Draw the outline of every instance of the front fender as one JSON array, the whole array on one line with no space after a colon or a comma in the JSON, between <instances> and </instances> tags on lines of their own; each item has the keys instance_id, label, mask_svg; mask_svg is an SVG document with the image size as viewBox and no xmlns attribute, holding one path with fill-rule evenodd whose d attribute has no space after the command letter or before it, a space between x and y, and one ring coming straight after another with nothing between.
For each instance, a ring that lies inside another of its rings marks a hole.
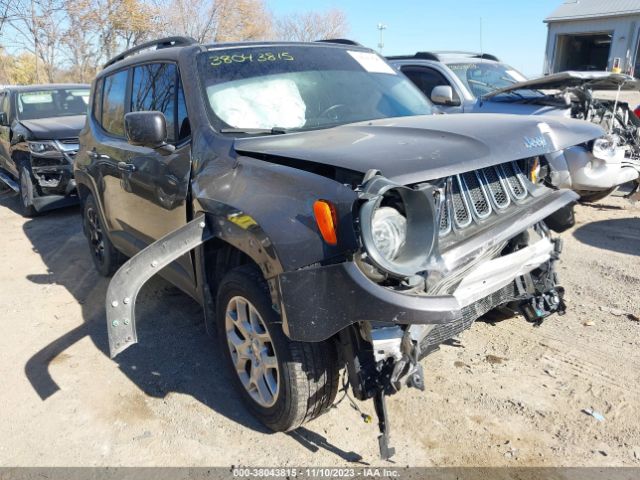
<instances>
[{"instance_id":1,"label":"front fender","mask_svg":"<svg viewBox=\"0 0 640 480\"><path fill-rule=\"evenodd\" d=\"M212 237L211 229L207 225L206 216L200 215L182 227L170 233L151 244L126 262L115 274L109 284L106 299L106 313L110 354L112 358L116 355L137 342L135 311L136 298L142 286L153 276L163 268L179 257L200 245Z\"/></svg>"},{"instance_id":2,"label":"front fender","mask_svg":"<svg viewBox=\"0 0 640 480\"><path fill-rule=\"evenodd\" d=\"M357 249L358 244L354 227L354 206L358 197L353 189L330 178L288 166L241 156L232 168L221 172L215 162L211 162L196 175L192 184L195 211L204 211L213 221L212 225L224 240L246 253L258 263L267 262L262 270L269 279L282 271L292 271L336 257ZM338 226L338 242L334 247L324 242L316 224L313 212L313 203L318 200L328 200L336 207Z\"/></svg>"}]
</instances>

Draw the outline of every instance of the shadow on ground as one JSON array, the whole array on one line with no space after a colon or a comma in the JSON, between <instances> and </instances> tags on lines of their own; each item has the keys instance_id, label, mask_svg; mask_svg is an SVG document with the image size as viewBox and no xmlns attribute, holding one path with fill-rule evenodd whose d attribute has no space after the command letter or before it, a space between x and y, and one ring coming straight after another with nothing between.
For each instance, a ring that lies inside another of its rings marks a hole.
<instances>
[{"instance_id":1,"label":"shadow on ground","mask_svg":"<svg viewBox=\"0 0 640 480\"><path fill-rule=\"evenodd\" d=\"M584 225L576 229L573 234L576 239L588 245L598 248L630 255L640 256L640 218L623 218L619 219L612 219L593 222Z\"/></svg>"},{"instance_id":2,"label":"shadow on ground","mask_svg":"<svg viewBox=\"0 0 640 480\"><path fill-rule=\"evenodd\" d=\"M264 433L268 432L240 403L241 399L235 393L225 370L220 367L222 359L215 350L213 339L206 335L200 306L189 297L160 278L153 280L143 288L138 301L138 330L140 343L129 348L115 359L121 371L147 395L160 398L173 391L192 396L217 412L249 428ZM109 355L105 310L104 305L108 280L98 275L93 266L82 230L79 206L47 213L29 220L22 227L34 250L40 255L47 268L47 274L31 274L26 277L31 281L40 285L53 284L63 285L82 307L83 324L71 330L32 356L25 366L26 376L41 399L45 400L60 389L48 371L50 362L62 352L87 335L104 355ZM4 194L0 199L0 206L18 211L17 198Z\"/></svg>"},{"instance_id":3,"label":"shadow on ground","mask_svg":"<svg viewBox=\"0 0 640 480\"><path fill-rule=\"evenodd\" d=\"M138 298L137 310L139 343L129 348L115 359L121 371L147 395L161 399L170 392L183 393L191 396L217 412L246 427L262 433L271 433L245 409L240 398L233 389L229 375L223 367L223 359L216 349L214 340L206 334L200 306L192 299L160 278L153 278L142 290ZM26 277L36 284L57 284L67 289L82 308L83 323L49 344L31 357L25 367L26 376L43 402L61 388L48 372L51 361L75 343L88 336L102 353L108 357L108 339L104 304L108 280L99 276L94 269L82 230L79 206L49 213L26 221L23 228L35 252L39 254L47 267L47 274L31 274ZM322 448L348 461L358 461L361 457L353 452L345 452L330 443L323 437L305 428L291 434L302 446L313 451ZM0 207L18 212L17 197L4 192L0 197Z\"/></svg>"}]
</instances>

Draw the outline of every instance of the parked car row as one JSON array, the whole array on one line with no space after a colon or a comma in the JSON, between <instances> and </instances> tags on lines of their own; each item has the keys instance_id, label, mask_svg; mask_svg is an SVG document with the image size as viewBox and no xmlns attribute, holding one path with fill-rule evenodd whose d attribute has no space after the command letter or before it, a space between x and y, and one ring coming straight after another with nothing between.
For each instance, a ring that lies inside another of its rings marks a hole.
<instances>
[{"instance_id":1,"label":"parked car row","mask_svg":"<svg viewBox=\"0 0 640 480\"><path fill-rule=\"evenodd\" d=\"M571 207L578 197L557 175L575 175L574 169L557 167L577 155L600 158L612 136L597 124L564 116L434 114L433 105L409 79L424 87L408 69L406 76L372 50L346 40L308 43L272 42L202 45L189 38L175 37L142 44L109 61L93 82L88 99L85 86L38 88L31 98L19 89L5 90L10 147L24 144L19 158L6 150L4 181L18 178L26 215L43 195L74 189L82 207L84 227L95 267L103 276L111 276L106 302L110 352L113 357L137 342L135 303L139 288L157 272L201 303L207 330L217 336L221 353L242 398L264 424L277 431L292 430L330 409L336 396L342 367L354 396L360 400L373 399L380 426L380 452L384 459L392 456L385 398L406 386L423 389L424 379L419 360L493 309L516 311L535 324L566 309L555 269L562 247L553 233L571 226ZM44 103L60 102L61 108L78 97L87 112L76 155L63 141L78 136L61 128L63 121L27 120L27 108L45 112ZM472 99L446 88L426 92L440 104ZM36 127L49 125L52 133L35 135ZM73 180L66 174L73 162Z\"/></svg>"}]
</instances>

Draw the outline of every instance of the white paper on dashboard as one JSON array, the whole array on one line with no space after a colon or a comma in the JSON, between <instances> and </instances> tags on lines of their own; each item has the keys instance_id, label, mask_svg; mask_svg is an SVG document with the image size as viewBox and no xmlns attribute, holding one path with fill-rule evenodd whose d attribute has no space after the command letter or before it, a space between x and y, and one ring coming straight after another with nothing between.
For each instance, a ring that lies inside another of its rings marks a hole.
<instances>
[{"instance_id":1,"label":"white paper on dashboard","mask_svg":"<svg viewBox=\"0 0 640 480\"><path fill-rule=\"evenodd\" d=\"M348 52L367 72L374 73L396 74L396 71L376 54L370 52L348 51Z\"/></svg>"}]
</instances>

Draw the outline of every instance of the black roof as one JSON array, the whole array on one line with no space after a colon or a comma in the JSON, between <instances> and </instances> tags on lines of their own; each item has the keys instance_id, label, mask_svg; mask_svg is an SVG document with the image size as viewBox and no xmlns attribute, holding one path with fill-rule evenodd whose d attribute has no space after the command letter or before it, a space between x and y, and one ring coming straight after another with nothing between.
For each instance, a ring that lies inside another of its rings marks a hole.
<instances>
[{"instance_id":1,"label":"black roof","mask_svg":"<svg viewBox=\"0 0 640 480\"><path fill-rule=\"evenodd\" d=\"M187 48L191 48L203 51L221 48L230 48L246 46L296 45L300 46L315 47L320 46L371 50L354 41L343 39L322 40L314 42L268 41L252 41L209 44L200 44L195 40L189 37L168 37L144 43L123 52L109 60L104 66L104 70L96 76L100 77L107 73L125 66L146 61L162 59L176 61L180 52Z\"/></svg>"}]
</instances>

